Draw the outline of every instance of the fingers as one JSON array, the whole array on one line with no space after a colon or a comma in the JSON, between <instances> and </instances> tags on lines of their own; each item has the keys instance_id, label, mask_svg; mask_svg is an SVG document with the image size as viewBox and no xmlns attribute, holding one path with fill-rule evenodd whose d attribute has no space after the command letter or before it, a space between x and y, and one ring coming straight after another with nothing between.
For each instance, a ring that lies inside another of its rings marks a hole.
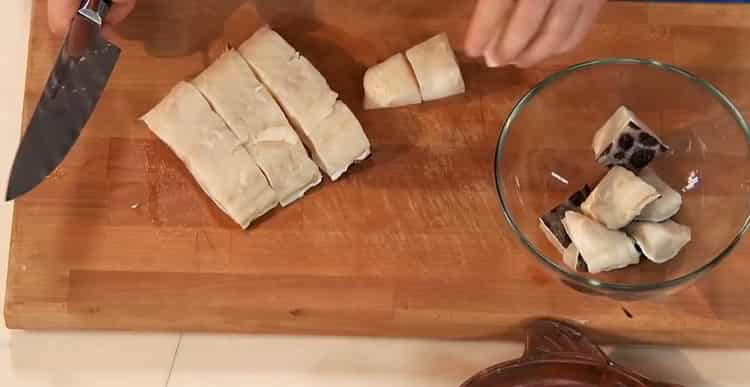
<instances>
[{"instance_id":1,"label":"fingers","mask_svg":"<svg viewBox=\"0 0 750 387\"><path fill-rule=\"evenodd\" d=\"M60 36L64 36L70 27L70 23L73 17L78 10L80 5L80 0L48 0L48 21L51 32L56 35ZM105 19L105 25L103 29L103 33L112 35L113 31L111 27L121 23L133 10L137 0L113 0L112 5Z\"/></svg>"},{"instance_id":2,"label":"fingers","mask_svg":"<svg viewBox=\"0 0 750 387\"><path fill-rule=\"evenodd\" d=\"M478 0L467 34L465 46L467 55L475 57L481 56L484 52L489 44L496 34L505 29L505 24L513 10L515 4L515 0Z\"/></svg>"},{"instance_id":3,"label":"fingers","mask_svg":"<svg viewBox=\"0 0 750 387\"><path fill-rule=\"evenodd\" d=\"M111 24L104 24L102 27L101 34L103 38L110 42L115 43L122 40L123 38L122 37Z\"/></svg>"},{"instance_id":4,"label":"fingers","mask_svg":"<svg viewBox=\"0 0 750 387\"><path fill-rule=\"evenodd\" d=\"M48 0L48 20L50 31L57 36L62 36L66 34L69 28L71 20L77 11L79 6L79 0Z\"/></svg>"},{"instance_id":5,"label":"fingers","mask_svg":"<svg viewBox=\"0 0 750 387\"><path fill-rule=\"evenodd\" d=\"M548 12L553 4L552 0L535 0L533 1L520 1L515 8L506 29L502 33L496 34L494 39L484 52L485 60L490 67L496 67L507 64L518 56L529 44L535 36L542 25Z\"/></svg>"},{"instance_id":6,"label":"fingers","mask_svg":"<svg viewBox=\"0 0 750 387\"><path fill-rule=\"evenodd\" d=\"M565 43L563 43L559 50L560 53L569 52L581 43L585 38L594 23L598 14L607 0L590 0L584 7L580 15L576 25Z\"/></svg>"},{"instance_id":7,"label":"fingers","mask_svg":"<svg viewBox=\"0 0 750 387\"><path fill-rule=\"evenodd\" d=\"M515 64L520 67L528 67L542 61L547 58L561 51L560 48L566 42L573 32L584 7L582 1L592 1L590 0L564 0L562 1L556 1L550 10L541 29L538 34L538 36L525 51L514 60Z\"/></svg>"},{"instance_id":8,"label":"fingers","mask_svg":"<svg viewBox=\"0 0 750 387\"><path fill-rule=\"evenodd\" d=\"M569 51L581 43L592 26L596 17L606 0L479 0L470 26L467 33L466 46L467 54L471 56L483 55L488 66L495 67L510 64L514 64L520 67L528 67L544 60L553 55Z\"/></svg>"},{"instance_id":9,"label":"fingers","mask_svg":"<svg viewBox=\"0 0 750 387\"><path fill-rule=\"evenodd\" d=\"M133 10L136 4L136 0L113 0L112 5L106 17L105 22L111 25L116 25L122 22Z\"/></svg>"}]
</instances>

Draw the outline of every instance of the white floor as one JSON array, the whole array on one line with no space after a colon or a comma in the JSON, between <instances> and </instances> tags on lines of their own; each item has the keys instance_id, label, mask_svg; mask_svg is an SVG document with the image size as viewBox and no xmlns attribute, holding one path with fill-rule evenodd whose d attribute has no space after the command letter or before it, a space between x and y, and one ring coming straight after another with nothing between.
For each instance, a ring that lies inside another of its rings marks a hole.
<instances>
[{"instance_id":1,"label":"white floor","mask_svg":"<svg viewBox=\"0 0 750 387\"><path fill-rule=\"evenodd\" d=\"M181 334L9 332L2 323L0 330L0 387L65 386L85 387L132 386L144 387L231 386L322 386L457 387L463 380L484 367L520 356L522 349L519 344L410 340L274 336L245 336ZM693 387L714 386L738 387L750 385L750 352L688 351L672 348L609 348L615 360L655 378L677 382ZM0 128L3 138L0 144L0 190L4 193L7 174L18 138L26 63L30 0L4 1L4 12L0 14L0 98ZM7 251L12 207L0 202L0 251ZM0 253L0 301L4 296L7 259Z\"/></svg>"}]
</instances>

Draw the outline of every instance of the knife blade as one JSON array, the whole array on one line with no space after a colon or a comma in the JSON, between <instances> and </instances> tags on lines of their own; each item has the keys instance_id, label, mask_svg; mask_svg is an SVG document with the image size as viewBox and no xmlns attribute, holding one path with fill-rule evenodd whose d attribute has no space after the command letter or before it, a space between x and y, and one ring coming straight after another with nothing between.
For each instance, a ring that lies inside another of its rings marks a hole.
<instances>
[{"instance_id":1,"label":"knife blade","mask_svg":"<svg viewBox=\"0 0 750 387\"><path fill-rule=\"evenodd\" d=\"M64 159L77 140L95 108L120 56L120 48L101 37L101 28L110 4L110 0L83 0L79 10L72 20L68 33L35 111L32 115L17 151L7 188L6 200L11 201L32 190L54 171Z\"/></svg>"}]
</instances>

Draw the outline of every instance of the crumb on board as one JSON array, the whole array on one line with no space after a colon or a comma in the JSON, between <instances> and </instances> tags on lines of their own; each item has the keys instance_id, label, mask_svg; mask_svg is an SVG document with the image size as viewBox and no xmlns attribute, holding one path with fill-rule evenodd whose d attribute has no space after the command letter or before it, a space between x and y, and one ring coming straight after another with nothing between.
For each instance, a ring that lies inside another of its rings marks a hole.
<instances>
[{"instance_id":1,"label":"crumb on board","mask_svg":"<svg viewBox=\"0 0 750 387\"><path fill-rule=\"evenodd\" d=\"M131 204L130 208L136 210L134 209L138 209L140 207L140 203L135 203Z\"/></svg>"},{"instance_id":2,"label":"crumb on board","mask_svg":"<svg viewBox=\"0 0 750 387\"><path fill-rule=\"evenodd\" d=\"M551 174L554 178L564 184L569 184L569 181L565 178L559 174L553 171L552 170Z\"/></svg>"}]
</instances>

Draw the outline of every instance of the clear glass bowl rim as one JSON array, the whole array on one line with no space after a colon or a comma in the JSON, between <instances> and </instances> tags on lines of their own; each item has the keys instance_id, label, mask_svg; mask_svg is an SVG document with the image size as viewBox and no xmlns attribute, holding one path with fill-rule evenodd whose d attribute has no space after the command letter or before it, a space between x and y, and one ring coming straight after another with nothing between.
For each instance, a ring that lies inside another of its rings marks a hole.
<instances>
[{"instance_id":1,"label":"clear glass bowl rim","mask_svg":"<svg viewBox=\"0 0 750 387\"><path fill-rule=\"evenodd\" d=\"M591 60L573 65L563 70L551 74L528 90L516 103L506 118L501 128L496 145L495 156L494 175L496 191L504 217L516 236L529 251L543 264L567 279L585 287L606 292L631 292L635 293L648 292L670 289L696 280L699 276L717 266L736 246L740 241L750 225L750 214L745 214L745 220L733 239L717 256L698 268L688 273L675 278L659 282L634 285L608 282L585 277L572 272L563 267L537 250L533 245L524 235L511 216L506 199L503 194L503 184L500 178L502 169L502 150L515 119L524 107L541 91L555 82L573 73L591 68L615 64L632 65L643 65L656 68L682 77L691 82L700 86L721 103L733 117L740 129L744 131L746 140L750 143L750 129L741 112L730 99L711 83L679 67L649 59L616 57Z\"/></svg>"}]
</instances>

